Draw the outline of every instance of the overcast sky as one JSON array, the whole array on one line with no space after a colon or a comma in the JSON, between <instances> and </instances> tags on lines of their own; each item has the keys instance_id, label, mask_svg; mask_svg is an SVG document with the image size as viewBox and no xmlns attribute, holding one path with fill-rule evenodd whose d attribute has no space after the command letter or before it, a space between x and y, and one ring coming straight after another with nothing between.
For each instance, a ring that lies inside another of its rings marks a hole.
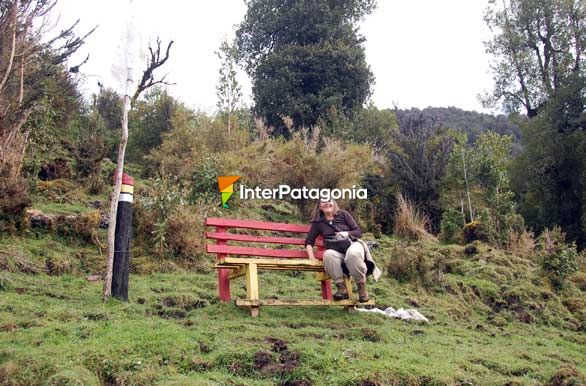
<instances>
[{"instance_id":1,"label":"overcast sky","mask_svg":"<svg viewBox=\"0 0 586 386\"><path fill-rule=\"evenodd\" d=\"M401 108L445 107L450 106L485 112L477 98L478 94L491 88L492 81L488 69L489 57L485 54L483 42L490 36L482 18L487 0L412 0L408 1L378 0L378 8L360 24L360 31L366 38L366 59L376 77L372 101L378 108L388 108L396 104ZM175 40L170 59L162 72L169 72L168 79L177 84L168 88L170 92L191 107L210 112L214 112L216 101L215 88L218 78L219 61L215 53L223 37L233 38L235 26L242 20L246 10L243 0L186 1L174 0L134 0L133 23L136 36L146 41L158 35L165 41ZM84 75L83 83L86 93L96 90L98 80L110 87L121 88L112 73L120 72L120 43L126 23L124 16L116 15L123 1L59 0L53 15L60 16L58 26L65 26L81 18L77 31L81 34L96 25L100 26L88 39L71 64L90 54L89 62L82 67ZM239 81L243 87L246 104L251 105L250 81L244 73L239 73Z\"/></svg>"}]
</instances>

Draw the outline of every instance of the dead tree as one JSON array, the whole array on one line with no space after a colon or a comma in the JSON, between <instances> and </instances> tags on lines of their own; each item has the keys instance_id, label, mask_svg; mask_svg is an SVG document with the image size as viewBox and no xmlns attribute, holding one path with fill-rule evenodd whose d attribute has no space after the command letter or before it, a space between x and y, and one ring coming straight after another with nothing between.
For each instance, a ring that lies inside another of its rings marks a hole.
<instances>
[{"instance_id":1,"label":"dead tree","mask_svg":"<svg viewBox=\"0 0 586 386\"><path fill-rule=\"evenodd\" d=\"M110 212L108 234L108 246L107 267L104 279L103 298L105 302L110 298L111 294L114 254L116 221L118 204L122 182L122 177L124 165L125 151L128 139L128 114L132 106L136 101L142 92L157 84L171 84L165 81L166 75L156 81L154 71L164 65L169 58L170 51L173 41L169 42L163 55L161 49L161 41L157 37L155 49L149 44L149 57L147 62L147 66L133 96L125 95L123 99L122 122L122 134L119 146L117 165L115 174L116 176L114 190L111 196Z\"/></svg>"}]
</instances>

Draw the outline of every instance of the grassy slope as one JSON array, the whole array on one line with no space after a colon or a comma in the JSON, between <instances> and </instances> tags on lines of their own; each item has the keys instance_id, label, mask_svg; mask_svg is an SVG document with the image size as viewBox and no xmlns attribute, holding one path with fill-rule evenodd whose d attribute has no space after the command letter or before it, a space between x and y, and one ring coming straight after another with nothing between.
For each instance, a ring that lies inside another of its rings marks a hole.
<instances>
[{"instance_id":1,"label":"grassy slope","mask_svg":"<svg viewBox=\"0 0 586 386\"><path fill-rule=\"evenodd\" d=\"M374 255L385 274L379 282L368 287L380 306L409 307L413 304L433 322L428 325L391 320L378 315L350 314L338 307L262 308L259 319L250 318L246 310L217 302L215 272L209 268L203 272L180 271L130 276L130 303L101 302L101 282L87 282L86 275L102 271L105 262L96 247L78 239L68 231L59 233L30 232L20 237L0 237L0 385L196 384L268 385L273 384L321 385L386 384L421 385L461 384L496 385L507 384L530 385L551 383L553 375L577 385L584 381L580 373L586 373L585 308L586 273L562 293L552 292L534 262L481 247L478 254L466 257L462 247L413 244L384 237ZM319 284L310 273L260 273L261 297L296 298L319 298ZM36 199L34 207L48 213L75 214L84 212L95 199L106 202L105 197L89 197L79 189L51 195L44 193ZM299 222L290 206L247 207L242 203L230 216ZM170 260L154 260L146 249L136 246L131 268L137 272L177 269ZM233 297L246 296L242 278L232 285ZM100 230L100 239L105 240L105 230Z\"/></svg>"},{"instance_id":2,"label":"grassy slope","mask_svg":"<svg viewBox=\"0 0 586 386\"><path fill-rule=\"evenodd\" d=\"M104 384L197 384L266 385L305 380L314 385L366 384L367 380L381 384L468 384L491 385L509 384L530 385L548 383L560 367L571 367L566 371L586 373L586 337L575 328L581 314L572 315L561 305L558 295L546 290L540 295L529 262L486 250L474 257L464 257L461 247L435 247L407 244L385 238L376 254L380 264L386 267L400 255L425 254L425 261L441 260L443 276L439 278L413 276L402 284L386 275L370 289L381 306L410 307L409 303L417 302L422 313L432 319L430 326L389 319L376 315L350 314L337 307L262 308L260 317L252 320L244 309L217 302L214 272L131 275L130 303L124 304L113 300L105 304L100 300L101 284L86 281L84 276L101 265L95 248L71 246L71 242L48 236L0 239L0 250L15 252L39 269L53 256L66 256L70 264L78 264L71 275L51 276L44 273L24 274L13 263L0 275L0 384L13 385L41 384ZM300 298L319 298L319 286L311 274L261 273L261 297ZM245 297L243 282L241 278L233 286L234 297ZM288 350L276 352L282 343L274 344L276 339L284 341ZM520 322L525 311L534 317L527 323ZM531 303L536 295L548 298L544 303ZM494 311L503 299L509 300ZM427 267L432 273L435 262Z\"/></svg>"}]
</instances>

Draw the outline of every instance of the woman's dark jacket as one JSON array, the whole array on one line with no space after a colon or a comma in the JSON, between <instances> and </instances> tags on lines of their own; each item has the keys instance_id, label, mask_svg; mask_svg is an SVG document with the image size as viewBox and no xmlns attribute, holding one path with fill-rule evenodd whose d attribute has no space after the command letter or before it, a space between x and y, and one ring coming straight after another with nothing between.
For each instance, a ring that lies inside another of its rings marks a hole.
<instances>
[{"instance_id":1,"label":"woman's dark jacket","mask_svg":"<svg viewBox=\"0 0 586 386\"><path fill-rule=\"evenodd\" d=\"M321 234L323 238L336 234L336 228L340 231L348 231L350 238L356 240L362 236L362 232L353 217L346 210L340 210L335 214L331 226L321 213L320 220L311 222L311 226L304 244L314 246L316 237ZM367 266L367 275L372 274L375 267L374 261L364 259ZM348 275L348 271L344 263L342 263L342 267L345 274Z\"/></svg>"}]
</instances>

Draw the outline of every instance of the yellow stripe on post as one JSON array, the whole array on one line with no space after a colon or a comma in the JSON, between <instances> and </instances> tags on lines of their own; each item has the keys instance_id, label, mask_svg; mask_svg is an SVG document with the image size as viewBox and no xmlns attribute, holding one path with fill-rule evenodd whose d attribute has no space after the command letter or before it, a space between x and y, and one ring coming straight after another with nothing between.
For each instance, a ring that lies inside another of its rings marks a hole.
<instances>
[{"instance_id":1,"label":"yellow stripe on post","mask_svg":"<svg viewBox=\"0 0 586 386\"><path fill-rule=\"evenodd\" d=\"M133 187L132 185L122 184L121 187L121 193L126 193L133 194Z\"/></svg>"}]
</instances>

